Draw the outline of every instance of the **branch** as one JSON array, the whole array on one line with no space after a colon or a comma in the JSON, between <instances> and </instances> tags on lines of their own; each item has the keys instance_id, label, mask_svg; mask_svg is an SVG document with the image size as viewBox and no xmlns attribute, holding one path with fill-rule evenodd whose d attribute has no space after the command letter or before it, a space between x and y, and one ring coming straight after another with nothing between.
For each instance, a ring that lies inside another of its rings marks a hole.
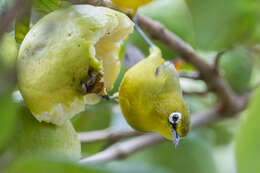
<instances>
[{"instance_id":1,"label":"branch","mask_svg":"<svg viewBox=\"0 0 260 173\"><path fill-rule=\"evenodd\" d=\"M29 10L26 8L30 7L31 1L32 0L16 0L13 6L2 13L0 17L0 39L4 33L7 32L10 26L15 19L18 15L23 14L23 12Z\"/></svg>"},{"instance_id":2,"label":"branch","mask_svg":"<svg viewBox=\"0 0 260 173\"><path fill-rule=\"evenodd\" d=\"M199 73L195 72L187 72L189 73L182 71L179 73L179 77L182 78L186 78L196 80L201 80L200 77Z\"/></svg>"},{"instance_id":3,"label":"branch","mask_svg":"<svg viewBox=\"0 0 260 173\"><path fill-rule=\"evenodd\" d=\"M209 92L208 90L204 91L184 91L183 89L183 95L196 96L204 96L210 93Z\"/></svg>"},{"instance_id":4,"label":"branch","mask_svg":"<svg viewBox=\"0 0 260 173\"><path fill-rule=\"evenodd\" d=\"M124 142L117 143L105 150L87 158L81 160L80 163L85 164L93 163L95 164L100 163L104 163L115 160L119 160L127 157L135 153L148 147L152 146L161 142L165 140L164 139L161 135L152 133L148 133L148 134L143 135L129 140Z\"/></svg>"},{"instance_id":5,"label":"branch","mask_svg":"<svg viewBox=\"0 0 260 173\"><path fill-rule=\"evenodd\" d=\"M219 70L218 71L219 67L219 63L220 59L222 56L227 50L223 50L219 52L218 52L215 58L214 63L214 68L217 73Z\"/></svg>"},{"instance_id":6,"label":"branch","mask_svg":"<svg viewBox=\"0 0 260 173\"><path fill-rule=\"evenodd\" d=\"M94 155L83 159L79 162L82 164L91 164L106 163L115 160L119 160L124 159L135 153L139 151L160 143L167 140L157 133L148 133L141 136L133 138L127 141L117 143L113 145L105 150ZM219 114L219 106L216 106L208 110L192 116L191 123L191 129L195 129L199 127L203 126L212 122L214 122L220 118Z\"/></svg>"},{"instance_id":7,"label":"branch","mask_svg":"<svg viewBox=\"0 0 260 173\"><path fill-rule=\"evenodd\" d=\"M102 130L90 132L82 132L78 134L78 136L81 142L84 143L89 143L104 140L108 139L113 141L115 140L119 140L123 138L134 137L134 136L138 136L143 134L142 132L132 131L121 131L113 129L104 129L106 130Z\"/></svg>"}]
</instances>

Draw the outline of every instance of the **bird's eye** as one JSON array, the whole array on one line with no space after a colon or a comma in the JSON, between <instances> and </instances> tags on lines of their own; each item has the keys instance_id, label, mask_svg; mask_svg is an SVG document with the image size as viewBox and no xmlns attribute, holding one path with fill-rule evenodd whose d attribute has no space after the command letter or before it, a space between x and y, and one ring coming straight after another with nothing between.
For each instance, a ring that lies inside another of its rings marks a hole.
<instances>
[{"instance_id":1,"label":"bird's eye","mask_svg":"<svg viewBox=\"0 0 260 173\"><path fill-rule=\"evenodd\" d=\"M182 114L178 112L173 112L175 113L171 113L169 116L169 122L172 124L177 124L181 121L182 115Z\"/></svg>"}]
</instances>

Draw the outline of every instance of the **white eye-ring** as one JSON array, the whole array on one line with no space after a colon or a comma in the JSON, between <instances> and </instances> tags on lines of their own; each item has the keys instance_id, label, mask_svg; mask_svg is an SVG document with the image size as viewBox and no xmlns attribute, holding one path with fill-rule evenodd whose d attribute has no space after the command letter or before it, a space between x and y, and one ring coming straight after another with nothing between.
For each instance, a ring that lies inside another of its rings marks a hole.
<instances>
[{"instance_id":1,"label":"white eye-ring","mask_svg":"<svg viewBox=\"0 0 260 173\"><path fill-rule=\"evenodd\" d=\"M169 117L169 122L172 124L178 124L180 122L182 118L182 114L178 112L174 112L170 114Z\"/></svg>"}]
</instances>

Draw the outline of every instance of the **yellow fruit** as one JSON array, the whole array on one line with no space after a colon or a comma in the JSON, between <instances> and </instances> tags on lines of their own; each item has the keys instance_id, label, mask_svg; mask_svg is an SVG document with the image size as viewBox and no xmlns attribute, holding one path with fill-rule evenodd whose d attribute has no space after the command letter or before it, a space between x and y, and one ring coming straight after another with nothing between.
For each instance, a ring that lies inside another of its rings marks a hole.
<instances>
[{"instance_id":1,"label":"yellow fruit","mask_svg":"<svg viewBox=\"0 0 260 173\"><path fill-rule=\"evenodd\" d=\"M115 4L122 8L129 8L136 9L140 6L144 5L154 0L112 0L114 4Z\"/></svg>"},{"instance_id":2,"label":"yellow fruit","mask_svg":"<svg viewBox=\"0 0 260 173\"><path fill-rule=\"evenodd\" d=\"M40 123L32 116L30 112L27 108L23 107L20 112L20 125L16 133L15 144L16 151L20 154L26 154L38 152L47 153L51 154L55 153L55 155L59 155L74 159L79 160L81 155L81 145L76 132L72 126L71 122L67 121L64 125L60 126L44 123Z\"/></svg>"},{"instance_id":3,"label":"yellow fruit","mask_svg":"<svg viewBox=\"0 0 260 173\"><path fill-rule=\"evenodd\" d=\"M120 41L126 39L128 35L133 29L133 23L125 14L103 7L96 7L88 5L78 5L67 8L58 10L51 13L42 18L29 32L26 36L21 46L17 63L18 73L18 85L26 104L37 120L48 122L59 125L62 125L77 113L83 110L86 103L94 103L98 101L96 94L106 94L106 91L112 89L115 81L120 70L120 64L118 57L120 46ZM82 92L87 95L84 96Z\"/></svg>"},{"instance_id":4,"label":"yellow fruit","mask_svg":"<svg viewBox=\"0 0 260 173\"><path fill-rule=\"evenodd\" d=\"M188 133L190 120L188 109L183 99L178 76L173 64L164 60L161 56L161 52L156 46L150 49L151 53L149 57L136 64L125 73L124 77L119 89L119 98L120 106L124 116L130 125L137 130L144 131L151 131L158 132L168 139L173 140L179 140L172 137L184 137Z\"/></svg>"}]
</instances>

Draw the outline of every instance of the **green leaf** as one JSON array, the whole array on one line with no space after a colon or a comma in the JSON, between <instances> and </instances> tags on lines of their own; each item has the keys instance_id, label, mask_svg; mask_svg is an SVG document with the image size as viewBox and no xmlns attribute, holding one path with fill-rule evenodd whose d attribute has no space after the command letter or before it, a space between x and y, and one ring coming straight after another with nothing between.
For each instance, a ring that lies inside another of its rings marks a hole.
<instances>
[{"instance_id":1,"label":"green leaf","mask_svg":"<svg viewBox=\"0 0 260 173\"><path fill-rule=\"evenodd\" d=\"M260 130L259 126L260 118L259 114L260 112L260 105L259 107L260 99L260 88L258 88L253 98L250 102L249 107L243 118L241 122L241 125L238 134L236 138L236 159L238 171L240 173L258 173L260 170L260 152L259 148L260 144Z\"/></svg>"},{"instance_id":2,"label":"green leaf","mask_svg":"<svg viewBox=\"0 0 260 173\"><path fill-rule=\"evenodd\" d=\"M60 158L56 158L52 156L47 156L43 154L44 155L30 155L22 157L15 161L10 165L8 167L4 172L5 173L47 173L45 172L54 173L108 173L108 171L103 171L105 170L95 168L77 165L76 163L72 163L68 161L64 160Z\"/></svg>"},{"instance_id":3,"label":"green leaf","mask_svg":"<svg viewBox=\"0 0 260 173\"><path fill-rule=\"evenodd\" d=\"M0 95L0 150L2 150L5 145L6 145L12 134L15 124L17 116L16 115L17 106L12 100L11 92L8 92L3 95Z\"/></svg>"},{"instance_id":4,"label":"green leaf","mask_svg":"<svg viewBox=\"0 0 260 173\"><path fill-rule=\"evenodd\" d=\"M124 58L125 53L126 49L127 43L128 42L124 41L123 42L121 45L119 53L119 59L121 62Z\"/></svg>"},{"instance_id":5,"label":"green leaf","mask_svg":"<svg viewBox=\"0 0 260 173\"><path fill-rule=\"evenodd\" d=\"M216 167L215 162L213 156L213 151L212 146L199 135L195 131L188 136L183 140L182 140L177 149L175 149L173 143L170 141L156 146L146 151L140 152L132 159L136 159L138 156L140 160L144 160L147 164L148 161L154 165L157 165L163 168L167 168L173 172L180 173L189 173L193 172L204 173L216 173Z\"/></svg>"},{"instance_id":6,"label":"green leaf","mask_svg":"<svg viewBox=\"0 0 260 173\"><path fill-rule=\"evenodd\" d=\"M120 73L119 74L116 81L115 81L113 89L110 91L109 90L109 95L113 95L114 93L118 92L119 87L123 79L124 75L127 70L127 68L122 65L121 66Z\"/></svg>"},{"instance_id":7,"label":"green leaf","mask_svg":"<svg viewBox=\"0 0 260 173\"><path fill-rule=\"evenodd\" d=\"M35 10L41 14L42 16L51 12L59 8L62 3L62 1L60 0L34 0L33 2L33 6L34 10Z\"/></svg>"},{"instance_id":8,"label":"green leaf","mask_svg":"<svg viewBox=\"0 0 260 173\"><path fill-rule=\"evenodd\" d=\"M218 146L228 145L234 138L235 133L237 129L237 124L238 124L236 120L232 119L227 119L213 124L209 127L212 131L213 132L212 136L214 137L214 143L217 147Z\"/></svg>"},{"instance_id":9,"label":"green leaf","mask_svg":"<svg viewBox=\"0 0 260 173\"><path fill-rule=\"evenodd\" d=\"M21 44L25 37L28 32L29 32L30 28L30 18L31 10L28 10L27 13L22 16L18 16L17 20L16 18L15 27L15 39L17 43Z\"/></svg>"},{"instance_id":10,"label":"green leaf","mask_svg":"<svg viewBox=\"0 0 260 173\"><path fill-rule=\"evenodd\" d=\"M76 131L83 131L100 130L108 127L111 119L112 109L112 105L109 103L103 102L101 102L95 105L86 105L86 109L85 111L78 114L72 121Z\"/></svg>"},{"instance_id":11,"label":"green leaf","mask_svg":"<svg viewBox=\"0 0 260 173\"><path fill-rule=\"evenodd\" d=\"M23 7L24 10L16 17L15 26L15 38L17 43L21 43L30 29L31 10L32 6L31 2L27 1L23 2L25 3Z\"/></svg>"},{"instance_id":12,"label":"green leaf","mask_svg":"<svg viewBox=\"0 0 260 173\"><path fill-rule=\"evenodd\" d=\"M160 166L150 163L148 163L144 161L143 162L135 160L136 161L130 160L126 160L122 162L112 162L107 164L107 168L113 172L114 173L151 173L175 173L165 168L161 168Z\"/></svg>"},{"instance_id":13,"label":"green leaf","mask_svg":"<svg viewBox=\"0 0 260 173\"><path fill-rule=\"evenodd\" d=\"M95 130L99 130L107 128L109 125L111 120L112 110L112 106L110 103L106 103L101 101L101 102L95 105L87 105L85 111L80 113L75 117L74 117L72 121L76 131L81 132L91 131ZM81 147L82 156L88 156L89 154L93 154L99 152L102 147L104 146L104 141L99 141L101 142L97 142L89 144L82 144Z\"/></svg>"},{"instance_id":14,"label":"green leaf","mask_svg":"<svg viewBox=\"0 0 260 173\"><path fill-rule=\"evenodd\" d=\"M258 19L259 8L260 6L258 0L194 0L186 0L192 14L195 33L196 44L197 48L201 49L214 50L218 50L229 47L238 42L243 42L249 40L255 30Z\"/></svg>"}]
</instances>

